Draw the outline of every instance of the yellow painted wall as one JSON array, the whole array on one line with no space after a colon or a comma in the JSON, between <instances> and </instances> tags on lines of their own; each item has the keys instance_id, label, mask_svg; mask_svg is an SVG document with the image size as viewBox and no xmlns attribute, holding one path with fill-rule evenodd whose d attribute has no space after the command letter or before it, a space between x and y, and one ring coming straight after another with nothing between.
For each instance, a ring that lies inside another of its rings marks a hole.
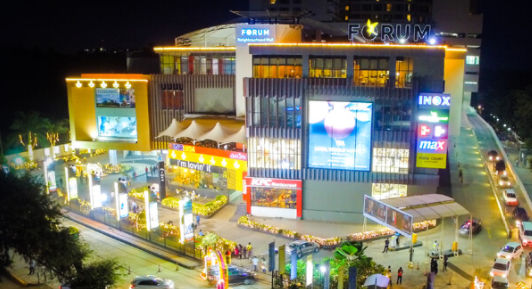
<instances>
[{"instance_id":1,"label":"yellow painted wall","mask_svg":"<svg viewBox=\"0 0 532 289\"><path fill-rule=\"evenodd\" d=\"M146 75L131 75L131 88L135 89L135 93L137 126L137 142L103 141L91 141L98 136L96 113L96 101L95 88L99 86L103 78L111 89L115 79L118 79L119 85L123 86L128 79L125 79L129 75L119 74L92 74L90 75L85 75L81 78L67 78L68 103L72 142L72 146L76 148L106 149L140 151L151 151L150 138L149 105L148 96L148 82L144 81L137 81L140 79L150 80L150 76ZM91 78L95 84L94 88L87 87ZM79 79L83 87L77 88L76 84Z\"/></svg>"},{"instance_id":2,"label":"yellow painted wall","mask_svg":"<svg viewBox=\"0 0 532 289\"><path fill-rule=\"evenodd\" d=\"M444 93L447 93L451 95L451 106L449 118L449 135L454 136L460 135L460 129L463 106L462 104L463 100L464 73L465 59L465 51L451 51L447 50L444 63L444 71L445 89Z\"/></svg>"}]
</instances>

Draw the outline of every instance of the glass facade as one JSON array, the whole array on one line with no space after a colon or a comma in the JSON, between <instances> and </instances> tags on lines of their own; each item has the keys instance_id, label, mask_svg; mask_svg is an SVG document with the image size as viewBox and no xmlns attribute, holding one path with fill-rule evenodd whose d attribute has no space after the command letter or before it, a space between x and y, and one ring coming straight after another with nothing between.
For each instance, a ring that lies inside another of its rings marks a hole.
<instances>
[{"instance_id":1,"label":"glass facade","mask_svg":"<svg viewBox=\"0 0 532 289\"><path fill-rule=\"evenodd\" d=\"M397 57L396 60L396 76L395 85L396 87L405 88L411 88L412 86L413 66L413 62L412 58L408 57Z\"/></svg>"},{"instance_id":2,"label":"glass facade","mask_svg":"<svg viewBox=\"0 0 532 289\"><path fill-rule=\"evenodd\" d=\"M296 209L297 198L296 189L289 189L267 188L251 187L251 206L267 207L288 208Z\"/></svg>"},{"instance_id":3,"label":"glass facade","mask_svg":"<svg viewBox=\"0 0 532 289\"><path fill-rule=\"evenodd\" d=\"M161 70L162 74L206 74L210 75L231 74L235 74L236 69L235 62L235 56L231 54L206 54L202 55L194 54L179 54L173 55L163 54L161 57Z\"/></svg>"},{"instance_id":4,"label":"glass facade","mask_svg":"<svg viewBox=\"0 0 532 289\"><path fill-rule=\"evenodd\" d=\"M302 78L302 60L301 56L286 56L282 57L276 56L254 56L253 59L253 78Z\"/></svg>"},{"instance_id":5,"label":"glass facade","mask_svg":"<svg viewBox=\"0 0 532 289\"><path fill-rule=\"evenodd\" d=\"M376 183L372 183L372 197L378 200L385 199L400 197L404 197L407 196L407 185L401 184Z\"/></svg>"},{"instance_id":6,"label":"glass facade","mask_svg":"<svg viewBox=\"0 0 532 289\"><path fill-rule=\"evenodd\" d=\"M284 169L301 169L301 144L300 140L292 139L260 138L262 137L252 137L248 139L248 168L261 168Z\"/></svg>"},{"instance_id":7,"label":"glass facade","mask_svg":"<svg viewBox=\"0 0 532 289\"><path fill-rule=\"evenodd\" d=\"M255 97L247 99L247 126L264 127L281 127L279 128L301 127L301 98L285 97L271 98Z\"/></svg>"},{"instance_id":8,"label":"glass facade","mask_svg":"<svg viewBox=\"0 0 532 289\"><path fill-rule=\"evenodd\" d=\"M373 147L373 155L372 172L396 173L403 174L407 174L409 166L409 149L383 148Z\"/></svg>"},{"instance_id":9,"label":"glass facade","mask_svg":"<svg viewBox=\"0 0 532 289\"><path fill-rule=\"evenodd\" d=\"M347 70L347 61L345 57L336 58L330 57L310 56L309 61L309 77L314 78L346 78Z\"/></svg>"},{"instance_id":10,"label":"glass facade","mask_svg":"<svg viewBox=\"0 0 532 289\"><path fill-rule=\"evenodd\" d=\"M227 189L227 170L221 168L219 172L209 172L197 170L190 169L182 167L174 166L168 167L168 179L170 180L170 184L191 188L206 188L210 189L217 190Z\"/></svg>"},{"instance_id":11,"label":"glass facade","mask_svg":"<svg viewBox=\"0 0 532 289\"><path fill-rule=\"evenodd\" d=\"M412 129L411 123L412 105L410 100L401 100L403 101L396 100L377 99L375 102L374 125L374 129L378 131L384 130L385 131L408 131Z\"/></svg>"},{"instance_id":12,"label":"glass facade","mask_svg":"<svg viewBox=\"0 0 532 289\"><path fill-rule=\"evenodd\" d=\"M389 76L389 60L386 58L354 58L354 81L356 85L362 86L383 87L388 86Z\"/></svg>"}]
</instances>

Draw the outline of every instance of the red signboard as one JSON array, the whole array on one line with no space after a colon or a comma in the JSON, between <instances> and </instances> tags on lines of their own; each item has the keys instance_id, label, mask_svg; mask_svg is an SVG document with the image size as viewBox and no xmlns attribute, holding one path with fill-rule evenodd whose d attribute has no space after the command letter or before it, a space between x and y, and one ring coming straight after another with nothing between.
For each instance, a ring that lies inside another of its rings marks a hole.
<instances>
[{"instance_id":1,"label":"red signboard","mask_svg":"<svg viewBox=\"0 0 532 289\"><path fill-rule=\"evenodd\" d=\"M269 178L246 178L246 185L250 187L262 187L271 188L292 189L301 190L302 186L302 181L300 180L273 179Z\"/></svg>"},{"instance_id":2,"label":"red signboard","mask_svg":"<svg viewBox=\"0 0 532 289\"><path fill-rule=\"evenodd\" d=\"M197 146L180 144L174 143L169 143L169 149L181 151L188 152L203 154L207 155L223 157L238 160L247 161L247 153L231 151L209 148L201 147Z\"/></svg>"}]
</instances>

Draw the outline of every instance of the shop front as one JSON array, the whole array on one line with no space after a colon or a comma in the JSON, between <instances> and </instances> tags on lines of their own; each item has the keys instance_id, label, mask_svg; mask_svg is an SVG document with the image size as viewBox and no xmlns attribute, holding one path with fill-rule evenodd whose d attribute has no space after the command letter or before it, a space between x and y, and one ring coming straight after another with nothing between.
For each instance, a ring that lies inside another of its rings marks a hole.
<instances>
[{"instance_id":1,"label":"shop front","mask_svg":"<svg viewBox=\"0 0 532 289\"><path fill-rule=\"evenodd\" d=\"M242 152L237 152L189 145L177 144L173 143L169 144L168 159L169 157L168 178L170 184L185 188L195 189L199 188L222 192L231 190L236 191L243 192L243 176L247 169L247 154Z\"/></svg>"},{"instance_id":2,"label":"shop front","mask_svg":"<svg viewBox=\"0 0 532 289\"><path fill-rule=\"evenodd\" d=\"M244 199L247 204L247 212L254 216L271 217L280 217L294 219L302 217L302 180L275 179L265 178L245 177L246 187L246 191L244 195Z\"/></svg>"}]
</instances>

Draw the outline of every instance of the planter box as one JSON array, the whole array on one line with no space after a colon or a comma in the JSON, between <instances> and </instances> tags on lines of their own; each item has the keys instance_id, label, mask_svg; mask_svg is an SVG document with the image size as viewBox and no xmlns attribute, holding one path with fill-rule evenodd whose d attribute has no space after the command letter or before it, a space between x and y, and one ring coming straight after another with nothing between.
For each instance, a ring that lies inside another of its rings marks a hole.
<instances>
[{"instance_id":1,"label":"planter box","mask_svg":"<svg viewBox=\"0 0 532 289\"><path fill-rule=\"evenodd\" d=\"M212 217L227 205L229 203L224 203L219 209L215 211L210 215L206 216L200 215L200 218L209 219ZM179 212L179 210L174 208L165 206L161 204L162 209L163 208L177 212ZM161 203L160 201L159 203Z\"/></svg>"}]
</instances>

